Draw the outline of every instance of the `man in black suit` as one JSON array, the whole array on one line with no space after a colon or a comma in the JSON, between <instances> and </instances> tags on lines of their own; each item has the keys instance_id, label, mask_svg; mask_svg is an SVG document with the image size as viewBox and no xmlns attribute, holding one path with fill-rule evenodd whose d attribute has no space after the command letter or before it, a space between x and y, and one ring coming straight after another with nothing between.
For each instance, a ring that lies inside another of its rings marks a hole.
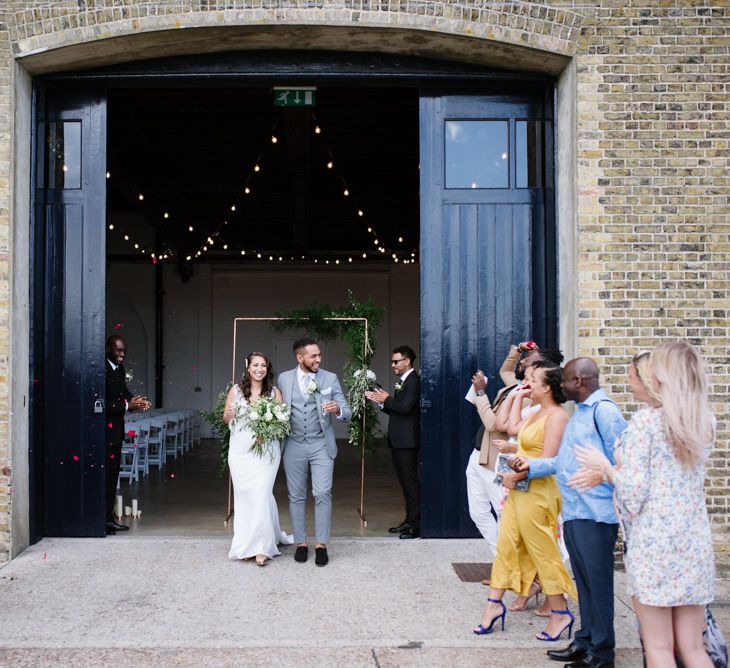
<instances>
[{"instance_id":1,"label":"man in black suit","mask_svg":"<svg viewBox=\"0 0 730 668\"><path fill-rule=\"evenodd\" d=\"M401 539L420 538L420 496L419 463L420 437L420 378L414 367L416 353L408 346L401 346L394 349L391 358L391 363L394 373L398 378L393 396L381 389L366 393L367 398L379 404L383 412L389 415L388 436L395 469L404 494L406 509L406 519L400 525L389 529L390 533L399 533Z\"/></svg>"},{"instance_id":2,"label":"man in black suit","mask_svg":"<svg viewBox=\"0 0 730 668\"><path fill-rule=\"evenodd\" d=\"M122 445L124 437L124 416L127 410L147 410L152 406L146 397L132 395L126 385L126 376L123 364L127 350L126 342L120 335L111 335L106 342L106 362L105 386L106 408L105 412L106 428L106 471L105 475L107 520L106 527L106 534L114 534L118 531L126 531L129 527L116 522L113 514L115 497L120 465Z\"/></svg>"}]
</instances>

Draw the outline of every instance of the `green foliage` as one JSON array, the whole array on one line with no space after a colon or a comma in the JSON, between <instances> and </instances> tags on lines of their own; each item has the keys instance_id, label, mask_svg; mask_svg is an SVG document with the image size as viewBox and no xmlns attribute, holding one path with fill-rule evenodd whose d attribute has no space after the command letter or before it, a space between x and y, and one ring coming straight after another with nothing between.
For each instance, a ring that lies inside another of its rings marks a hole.
<instances>
[{"instance_id":1,"label":"green foliage","mask_svg":"<svg viewBox=\"0 0 730 668\"><path fill-rule=\"evenodd\" d=\"M214 406L210 411L202 410L200 412L201 416L210 424L214 434L221 440L221 446L219 476L222 477L226 472L228 464L228 456L230 441L230 430L227 424L223 420L223 415L225 408L226 398L233 384L230 381L225 390L221 391L218 396Z\"/></svg>"},{"instance_id":2,"label":"green foliage","mask_svg":"<svg viewBox=\"0 0 730 668\"><path fill-rule=\"evenodd\" d=\"M313 338L321 340L341 339L345 342L347 359L344 370L344 383L348 391L348 402L352 411L352 418L349 424L349 442L354 445L363 445L367 450L372 449L378 433L378 411L374 404L364 398L362 383L376 349L374 334L384 315L384 308L376 304L371 297L362 303L348 290L347 305L340 308L334 308L327 304L315 304L306 308L288 312L276 311L276 316L284 319L273 323L274 329L281 331L296 329L306 329ZM367 318L368 340L365 339L365 322L353 318ZM362 373L359 380L354 374L359 369ZM327 318L346 318L349 320L327 320Z\"/></svg>"}]
</instances>

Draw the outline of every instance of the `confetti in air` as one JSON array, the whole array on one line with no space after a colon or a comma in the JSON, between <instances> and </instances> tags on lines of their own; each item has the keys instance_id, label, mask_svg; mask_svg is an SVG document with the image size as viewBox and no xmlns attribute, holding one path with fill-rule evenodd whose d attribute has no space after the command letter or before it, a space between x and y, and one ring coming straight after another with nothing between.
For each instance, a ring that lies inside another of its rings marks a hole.
<instances>
[{"instance_id":1,"label":"confetti in air","mask_svg":"<svg viewBox=\"0 0 730 668\"><path fill-rule=\"evenodd\" d=\"M79 461L79 456L77 455L73 455L73 460L75 461Z\"/></svg>"},{"instance_id":2,"label":"confetti in air","mask_svg":"<svg viewBox=\"0 0 730 668\"><path fill-rule=\"evenodd\" d=\"M122 328L123 326L123 324L121 323L117 323L114 325L114 329L117 330Z\"/></svg>"}]
</instances>

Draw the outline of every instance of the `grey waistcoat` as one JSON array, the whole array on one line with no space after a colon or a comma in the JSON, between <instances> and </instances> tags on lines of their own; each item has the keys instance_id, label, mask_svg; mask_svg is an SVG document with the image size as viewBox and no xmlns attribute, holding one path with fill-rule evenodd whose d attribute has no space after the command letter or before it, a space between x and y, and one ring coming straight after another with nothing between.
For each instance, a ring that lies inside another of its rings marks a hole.
<instances>
[{"instance_id":1,"label":"grey waistcoat","mask_svg":"<svg viewBox=\"0 0 730 668\"><path fill-rule=\"evenodd\" d=\"M322 429L318 413L319 409L314 395L308 395L306 401L297 382L292 392L291 411L291 420L292 432L288 437L289 440L301 443L306 442L311 443L324 440L324 433Z\"/></svg>"}]
</instances>

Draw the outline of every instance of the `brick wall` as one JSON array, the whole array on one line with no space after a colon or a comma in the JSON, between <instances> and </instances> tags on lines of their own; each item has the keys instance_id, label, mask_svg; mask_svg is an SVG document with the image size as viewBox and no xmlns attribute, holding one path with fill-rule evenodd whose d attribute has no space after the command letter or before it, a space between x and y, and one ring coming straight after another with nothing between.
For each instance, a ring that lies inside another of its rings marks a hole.
<instances>
[{"instance_id":1,"label":"brick wall","mask_svg":"<svg viewBox=\"0 0 730 668\"><path fill-rule=\"evenodd\" d=\"M297 0L176 0L167 2L92 0L27 1L7 0L0 12L0 468L0 562L7 557L9 478L8 421L8 278L10 109L11 45L15 55L112 37L198 26L232 26L250 23L408 28L534 48L575 58L577 69L577 218L578 222L577 319L580 352L597 358L604 372L604 384L632 411L625 380L626 362L638 348L648 348L663 338L687 338L698 345L710 363L712 400L718 417L719 441L709 469L708 504L715 525L718 556L730 551L730 515L728 511L728 390L730 386L728 315L730 304L727 258L729 248L728 103L727 79L730 62L730 19L725 1L629 0L530 2L434 2L423 0L334 0L328 3Z\"/></svg>"}]
</instances>

